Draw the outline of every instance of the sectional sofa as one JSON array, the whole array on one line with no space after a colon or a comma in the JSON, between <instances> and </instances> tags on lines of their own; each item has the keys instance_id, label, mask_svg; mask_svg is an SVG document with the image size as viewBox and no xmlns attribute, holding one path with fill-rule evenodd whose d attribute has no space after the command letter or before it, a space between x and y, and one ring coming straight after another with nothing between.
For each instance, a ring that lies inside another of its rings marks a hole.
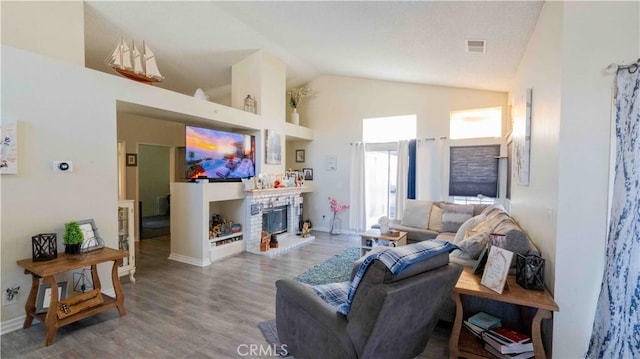
<instances>
[{"instance_id":1,"label":"sectional sofa","mask_svg":"<svg viewBox=\"0 0 640 359\"><path fill-rule=\"evenodd\" d=\"M451 253L449 260L467 266L473 266L483 248L493 241L501 241L500 246L515 253L524 254L541 254L537 248L517 223L501 206L481 204L473 204L463 205L439 201L408 200L401 220L392 220L389 227L394 230L399 230L407 232L407 243L413 243L425 240L440 239L448 241L462 248Z\"/></svg>"},{"instance_id":2,"label":"sectional sofa","mask_svg":"<svg viewBox=\"0 0 640 359\"><path fill-rule=\"evenodd\" d=\"M474 266L482 250L488 244L498 241L500 246L515 253L540 255L539 250L513 218L500 206L479 204L464 205L442 202L415 200L408 200L404 210L402 220L391 220L390 229L406 231L408 244L426 240L440 239L455 243L460 249L452 252L449 257L451 262L458 263L470 267ZM480 311L485 311L501 317L504 324L517 328L521 325L523 314L522 308L518 306L480 298L463 296L465 317ZM451 299L442 307L440 319L453 323L455 315L455 305ZM510 272L515 275L515 254ZM358 266L360 262L355 262L354 271Z\"/></svg>"}]
</instances>

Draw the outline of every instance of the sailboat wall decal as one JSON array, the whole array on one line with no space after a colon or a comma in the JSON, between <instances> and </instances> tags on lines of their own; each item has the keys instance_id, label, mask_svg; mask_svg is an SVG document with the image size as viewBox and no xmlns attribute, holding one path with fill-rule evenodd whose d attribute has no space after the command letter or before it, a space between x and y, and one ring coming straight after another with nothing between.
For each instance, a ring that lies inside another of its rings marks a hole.
<instances>
[{"instance_id":1,"label":"sailboat wall decal","mask_svg":"<svg viewBox=\"0 0 640 359\"><path fill-rule=\"evenodd\" d=\"M158 68L154 54L144 41L142 47L142 54L133 41L131 48L128 47L123 37L121 37L119 42L111 55L105 59L105 63L122 75L128 78L141 82L149 84L162 81L164 78Z\"/></svg>"}]
</instances>

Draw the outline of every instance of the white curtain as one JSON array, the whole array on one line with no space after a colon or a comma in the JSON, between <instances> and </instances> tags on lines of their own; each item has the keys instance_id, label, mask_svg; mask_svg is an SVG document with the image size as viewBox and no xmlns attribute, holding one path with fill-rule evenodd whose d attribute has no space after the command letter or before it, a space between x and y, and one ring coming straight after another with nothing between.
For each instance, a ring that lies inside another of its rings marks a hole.
<instances>
[{"instance_id":1,"label":"white curtain","mask_svg":"<svg viewBox=\"0 0 640 359\"><path fill-rule=\"evenodd\" d=\"M409 154L409 141L407 140L398 141L397 160L396 203L396 208L395 219L402 219L405 205L407 199L408 185Z\"/></svg>"},{"instance_id":2,"label":"white curtain","mask_svg":"<svg viewBox=\"0 0 640 359\"><path fill-rule=\"evenodd\" d=\"M349 228L355 231L360 232L364 231L366 227L365 186L365 143L354 143L351 147L350 189L350 197Z\"/></svg>"},{"instance_id":3,"label":"white curtain","mask_svg":"<svg viewBox=\"0 0 640 359\"><path fill-rule=\"evenodd\" d=\"M640 139L640 71L637 66L634 72L630 69L620 69L617 74L616 125L616 159L610 223L606 249L605 268L599 299L597 305L590 345L586 357L591 358L640 358L640 340L638 319L640 317Z\"/></svg>"},{"instance_id":4,"label":"white curtain","mask_svg":"<svg viewBox=\"0 0 640 359\"><path fill-rule=\"evenodd\" d=\"M417 141L416 156L416 181L417 199L435 201L442 200L442 162L443 140L421 140Z\"/></svg>"}]
</instances>

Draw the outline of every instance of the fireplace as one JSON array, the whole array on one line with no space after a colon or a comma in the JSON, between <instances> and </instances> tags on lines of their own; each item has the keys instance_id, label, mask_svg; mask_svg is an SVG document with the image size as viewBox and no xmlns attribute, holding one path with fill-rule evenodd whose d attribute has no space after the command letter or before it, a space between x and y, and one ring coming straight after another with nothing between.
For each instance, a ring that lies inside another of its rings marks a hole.
<instances>
[{"instance_id":1,"label":"fireplace","mask_svg":"<svg viewBox=\"0 0 640 359\"><path fill-rule=\"evenodd\" d=\"M288 226L288 205L283 205L263 210L262 219L262 230L267 232L272 235L287 232Z\"/></svg>"},{"instance_id":2,"label":"fireplace","mask_svg":"<svg viewBox=\"0 0 640 359\"><path fill-rule=\"evenodd\" d=\"M245 206L246 220L243 226L243 234L246 251L255 254L271 256L277 255L297 246L313 240L313 235L303 238L297 235L299 225L302 220L302 207L303 199L301 195L302 189L297 187L293 188L258 190L248 191L245 200ZM260 247L263 231L268 233L278 241L278 247L263 251Z\"/></svg>"}]
</instances>

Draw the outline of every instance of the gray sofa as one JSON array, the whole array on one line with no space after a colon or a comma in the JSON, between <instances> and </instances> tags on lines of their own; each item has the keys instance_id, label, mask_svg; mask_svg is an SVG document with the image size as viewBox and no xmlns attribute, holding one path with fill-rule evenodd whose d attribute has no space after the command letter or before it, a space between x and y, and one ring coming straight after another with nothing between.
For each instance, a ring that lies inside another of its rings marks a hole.
<instances>
[{"instance_id":1,"label":"gray sofa","mask_svg":"<svg viewBox=\"0 0 640 359\"><path fill-rule=\"evenodd\" d=\"M284 279L276 281L276 319L278 335L282 343L287 345L286 350L296 358L413 358L422 352L437 322L442 304L450 299L450 293L462 270L462 266L450 262L446 252L413 265L398 275L393 275L381 261L374 260L365 273L355 294L350 312L347 316L337 313L336 309L322 300L309 286L293 280Z\"/></svg>"}]
</instances>

